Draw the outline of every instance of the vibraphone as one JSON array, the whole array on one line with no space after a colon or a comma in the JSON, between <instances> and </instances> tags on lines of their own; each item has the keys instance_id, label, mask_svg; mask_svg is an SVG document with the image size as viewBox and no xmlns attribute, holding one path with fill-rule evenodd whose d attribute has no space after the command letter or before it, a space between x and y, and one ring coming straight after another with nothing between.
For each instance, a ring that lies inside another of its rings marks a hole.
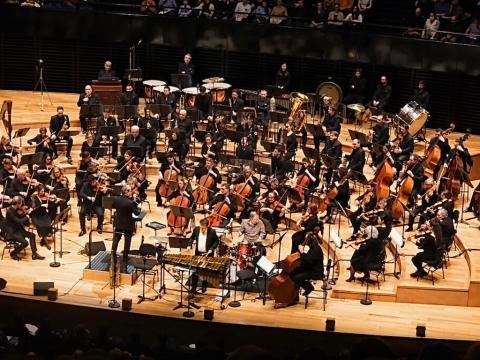
<instances>
[{"instance_id":1,"label":"vibraphone","mask_svg":"<svg viewBox=\"0 0 480 360\"><path fill-rule=\"evenodd\" d=\"M188 268L195 269L197 275L206 280L211 286L219 288L221 284L224 284L231 259L227 257L217 257L197 256L181 254L165 254L163 257L163 263Z\"/></svg>"}]
</instances>

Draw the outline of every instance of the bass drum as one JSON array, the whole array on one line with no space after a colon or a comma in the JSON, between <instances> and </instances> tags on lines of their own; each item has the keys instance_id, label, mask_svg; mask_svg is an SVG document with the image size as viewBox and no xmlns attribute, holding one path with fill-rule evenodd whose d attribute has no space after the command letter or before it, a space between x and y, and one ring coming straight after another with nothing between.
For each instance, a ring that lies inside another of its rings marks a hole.
<instances>
[{"instance_id":1,"label":"bass drum","mask_svg":"<svg viewBox=\"0 0 480 360\"><path fill-rule=\"evenodd\" d=\"M409 125L409 132L412 137L419 133L426 123L429 116L429 113L421 106L416 102L412 101L402 107L398 113L398 117L402 120L403 124L400 125Z\"/></svg>"},{"instance_id":2,"label":"bass drum","mask_svg":"<svg viewBox=\"0 0 480 360\"><path fill-rule=\"evenodd\" d=\"M328 106L333 105L331 106L336 106L337 104L342 102L343 98L343 92L340 86L333 82L323 82L317 87L316 92L317 100L320 100L317 98L323 98L324 104Z\"/></svg>"}]
</instances>

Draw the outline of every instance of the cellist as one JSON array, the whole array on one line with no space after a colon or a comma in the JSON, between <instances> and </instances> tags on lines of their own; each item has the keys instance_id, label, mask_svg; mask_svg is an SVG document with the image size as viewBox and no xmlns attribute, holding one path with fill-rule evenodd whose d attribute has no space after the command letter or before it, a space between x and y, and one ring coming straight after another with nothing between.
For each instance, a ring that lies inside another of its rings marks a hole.
<instances>
[{"instance_id":1,"label":"cellist","mask_svg":"<svg viewBox=\"0 0 480 360\"><path fill-rule=\"evenodd\" d=\"M189 184L187 179L180 176L177 180L177 187L175 191L169 196L165 206L168 207L171 205L180 206L184 206L185 204L194 211L195 209L195 204L193 200L193 197L189 191ZM185 218L181 217L177 217L172 214L170 216L170 210L167 214L167 221L170 231L167 235L170 235L175 232L176 229L180 229L181 232L184 236L189 233L189 229L190 219Z\"/></svg>"},{"instance_id":2,"label":"cellist","mask_svg":"<svg viewBox=\"0 0 480 360\"><path fill-rule=\"evenodd\" d=\"M250 194L246 197L242 197L243 209L240 215L239 219L245 219L249 217L249 211L250 206L257 197L259 193L260 189L260 183L258 179L255 175L253 170L247 164L243 168L243 173L235 179L232 183L232 189L236 194L236 192L246 188L247 184L251 190ZM239 196L243 196L242 194L238 194Z\"/></svg>"},{"instance_id":3,"label":"cellist","mask_svg":"<svg viewBox=\"0 0 480 360\"><path fill-rule=\"evenodd\" d=\"M407 229L404 231L408 232L413 231L413 226L415 221L415 217L419 214L420 218L418 226L424 223L427 219L426 209L427 209L436 204L439 199L439 196L434 185L435 185L433 178L427 178L423 184L423 188L421 197L421 201L420 205L416 205L418 199L414 198L414 204L410 207L408 225Z\"/></svg>"},{"instance_id":4,"label":"cellist","mask_svg":"<svg viewBox=\"0 0 480 360\"><path fill-rule=\"evenodd\" d=\"M331 179L329 188L327 189L327 193L334 187L338 189L338 192L334 198L335 201L331 201L328 205L326 211L326 215L321 218L325 223L331 223L333 219L331 216L333 209L339 205L343 208L349 208L349 201L350 197L349 182L347 176L347 170L344 168L340 168L334 172Z\"/></svg>"},{"instance_id":5,"label":"cellist","mask_svg":"<svg viewBox=\"0 0 480 360\"><path fill-rule=\"evenodd\" d=\"M306 214L297 222L297 226L299 226L300 230L296 232L292 235L291 253L297 251L299 245L303 243L306 237L306 234L314 230L315 227L320 226L323 234L323 223L319 224L318 213L318 206L315 204L311 204L308 208Z\"/></svg>"},{"instance_id":6,"label":"cellist","mask_svg":"<svg viewBox=\"0 0 480 360\"><path fill-rule=\"evenodd\" d=\"M217 191L217 185L221 183L222 180L219 172L215 165L216 164L213 159L207 158L204 166L198 169L197 170L194 175L194 182L199 185L199 190L203 190L206 186L203 182L213 180L213 184L207 191L207 198L210 200ZM195 189L194 194L195 199L195 191L198 189ZM198 199L194 201L198 202Z\"/></svg>"},{"instance_id":7,"label":"cellist","mask_svg":"<svg viewBox=\"0 0 480 360\"><path fill-rule=\"evenodd\" d=\"M158 176L159 176L159 179L155 189L156 198L157 206L162 206L162 195L160 190L163 185L167 187L169 186L168 181L172 180L176 180L177 176L183 173L183 168L181 163L175 160L175 153L169 152L166 157L166 159L161 165ZM169 194L163 194L164 196L169 198Z\"/></svg>"},{"instance_id":8,"label":"cellist","mask_svg":"<svg viewBox=\"0 0 480 360\"><path fill-rule=\"evenodd\" d=\"M230 187L226 184L222 184L219 192L209 202L205 207L208 210L210 210L211 214L209 218L209 226L216 226L225 227L235 215L236 209L236 205L233 200L230 194ZM215 216L220 218L220 222L212 223L212 217ZM222 209L226 209L225 211Z\"/></svg>"},{"instance_id":9,"label":"cellist","mask_svg":"<svg viewBox=\"0 0 480 360\"><path fill-rule=\"evenodd\" d=\"M297 183L295 187L302 196L303 193L303 206L299 206L305 209L307 208L310 195L315 189L318 186L320 174L320 168L321 164L314 159L309 159L305 157L302 160L302 166L298 171L296 175L296 183ZM290 200L291 203L290 210L295 211L300 203L298 205Z\"/></svg>"}]
</instances>

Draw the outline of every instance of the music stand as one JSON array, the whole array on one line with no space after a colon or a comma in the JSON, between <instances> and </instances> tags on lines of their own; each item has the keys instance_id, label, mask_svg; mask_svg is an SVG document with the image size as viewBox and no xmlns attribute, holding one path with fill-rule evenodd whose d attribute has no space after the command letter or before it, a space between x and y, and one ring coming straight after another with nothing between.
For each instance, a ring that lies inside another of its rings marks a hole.
<instances>
[{"instance_id":1,"label":"music stand","mask_svg":"<svg viewBox=\"0 0 480 360\"><path fill-rule=\"evenodd\" d=\"M279 111L270 111L270 119L271 123L280 123L284 124L286 119L288 119L287 115L285 112Z\"/></svg>"},{"instance_id":2,"label":"music stand","mask_svg":"<svg viewBox=\"0 0 480 360\"><path fill-rule=\"evenodd\" d=\"M238 159L235 156L230 163L235 166L241 167L244 166L249 166L252 170L254 167L254 160Z\"/></svg>"},{"instance_id":3,"label":"music stand","mask_svg":"<svg viewBox=\"0 0 480 360\"><path fill-rule=\"evenodd\" d=\"M82 104L80 110L80 116L85 118L87 121L87 127L88 129L92 129L92 122L91 124L92 119L98 117L103 112L102 105L98 104L92 105L86 104Z\"/></svg>"},{"instance_id":4,"label":"music stand","mask_svg":"<svg viewBox=\"0 0 480 360\"><path fill-rule=\"evenodd\" d=\"M29 132L30 128L23 128L15 130L15 134L14 134L13 138L19 138L20 140L19 146L22 147L22 137L27 136L25 135Z\"/></svg>"},{"instance_id":5,"label":"music stand","mask_svg":"<svg viewBox=\"0 0 480 360\"><path fill-rule=\"evenodd\" d=\"M69 193L69 189L65 188L61 189L56 189L52 190L52 194L53 194L59 198L63 200L67 200Z\"/></svg>"},{"instance_id":6,"label":"music stand","mask_svg":"<svg viewBox=\"0 0 480 360\"><path fill-rule=\"evenodd\" d=\"M275 148L278 144L273 142L263 141L261 141L261 145L263 146L266 151L272 153Z\"/></svg>"},{"instance_id":7,"label":"music stand","mask_svg":"<svg viewBox=\"0 0 480 360\"><path fill-rule=\"evenodd\" d=\"M107 173L107 175L113 183L116 183L120 181L121 179L121 173L117 171L115 171L113 172Z\"/></svg>"},{"instance_id":8,"label":"music stand","mask_svg":"<svg viewBox=\"0 0 480 360\"><path fill-rule=\"evenodd\" d=\"M305 126L306 126L306 130L315 137L326 138L327 135L326 134L321 126L307 123Z\"/></svg>"},{"instance_id":9,"label":"music stand","mask_svg":"<svg viewBox=\"0 0 480 360\"><path fill-rule=\"evenodd\" d=\"M37 164L41 163L43 158L44 154L43 152L38 152L36 153L25 154L23 155L22 156L20 160L19 167L23 165L30 165Z\"/></svg>"},{"instance_id":10,"label":"music stand","mask_svg":"<svg viewBox=\"0 0 480 360\"><path fill-rule=\"evenodd\" d=\"M368 137L367 135L362 132L350 129L348 129L348 130L351 140L358 139L360 143L360 146L363 147L367 146L369 144Z\"/></svg>"},{"instance_id":11,"label":"music stand","mask_svg":"<svg viewBox=\"0 0 480 360\"><path fill-rule=\"evenodd\" d=\"M225 128L224 133L225 138L233 142L238 143L239 143L243 135L243 133L235 130L230 130L226 129Z\"/></svg>"},{"instance_id":12,"label":"music stand","mask_svg":"<svg viewBox=\"0 0 480 360\"><path fill-rule=\"evenodd\" d=\"M190 220L194 219L194 214L191 208L186 207L182 207L173 205L170 205L170 209L175 217L176 216L177 216L186 218Z\"/></svg>"},{"instance_id":13,"label":"music stand","mask_svg":"<svg viewBox=\"0 0 480 360\"><path fill-rule=\"evenodd\" d=\"M190 246L190 238L186 237L176 236L169 236L168 239L169 243L169 247L172 249L184 249Z\"/></svg>"},{"instance_id":14,"label":"music stand","mask_svg":"<svg viewBox=\"0 0 480 360\"><path fill-rule=\"evenodd\" d=\"M204 142L205 136L207 132L208 131L200 130L196 129L194 132L194 138L198 141L202 143Z\"/></svg>"},{"instance_id":15,"label":"music stand","mask_svg":"<svg viewBox=\"0 0 480 360\"><path fill-rule=\"evenodd\" d=\"M54 238L54 261L49 265L52 267L59 267L60 265L61 264L56 261L56 254L58 253L60 258L62 258L63 254L67 254L71 253L68 251L63 251L63 223L66 217L68 216L68 212L70 211L70 206L68 206L68 207L58 213L55 217L53 222ZM55 236L57 231L60 231L60 250L56 252L56 242L55 240L56 236ZM60 224L60 229L58 229L58 224ZM68 192L68 189L61 189L63 190L67 190Z\"/></svg>"},{"instance_id":16,"label":"music stand","mask_svg":"<svg viewBox=\"0 0 480 360\"><path fill-rule=\"evenodd\" d=\"M90 150L90 155L95 157L96 161L97 160L101 157L103 157L107 155L108 153L108 147L92 147Z\"/></svg>"},{"instance_id":17,"label":"music stand","mask_svg":"<svg viewBox=\"0 0 480 360\"><path fill-rule=\"evenodd\" d=\"M189 87L191 83L191 75L187 74L175 73L174 74L170 74L171 79L171 83L176 86L181 90L186 87Z\"/></svg>"},{"instance_id":18,"label":"music stand","mask_svg":"<svg viewBox=\"0 0 480 360\"><path fill-rule=\"evenodd\" d=\"M218 154L220 162L224 165L232 164L232 161L237 158L233 155L220 153L221 154Z\"/></svg>"},{"instance_id":19,"label":"music stand","mask_svg":"<svg viewBox=\"0 0 480 360\"><path fill-rule=\"evenodd\" d=\"M109 187L111 190L110 195L113 196L120 196L123 188L123 185L121 184L114 184L114 185Z\"/></svg>"},{"instance_id":20,"label":"music stand","mask_svg":"<svg viewBox=\"0 0 480 360\"><path fill-rule=\"evenodd\" d=\"M166 161L167 157L167 153L165 152L158 152L158 150L155 154L157 161L161 164L162 164Z\"/></svg>"},{"instance_id":21,"label":"music stand","mask_svg":"<svg viewBox=\"0 0 480 360\"><path fill-rule=\"evenodd\" d=\"M304 153L305 156L310 159L315 159L315 160L319 159L320 155L320 153L318 150L306 147L303 147L302 149Z\"/></svg>"},{"instance_id":22,"label":"music stand","mask_svg":"<svg viewBox=\"0 0 480 360\"><path fill-rule=\"evenodd\" d=\"M140 128L140 135L143 135L146 139L155 140L156 140L157 136L157 131L154 129Z\"/></svg>"},{"instance_id":23,"label":"music stand","mask_svg":"<svg viewBox=\"0 0 480 360\"><path fill-rule=\"evenodd\" d=\"M63 130L58 133L58 138L71 137L75 136L81 133L80 132L79 130Z\"/></svg>"},{"instance_id":24,"label":"music stand","mask_svg":"<svg viewBox=\"0 0 480 360\"><path fill-rule=\"evenodd\" d=\"M136 68L134 69L125 69L123 79L129 81L134 82L141 81L142 79L142 69L140 68Z\"/></svg>"},{"instance_id":25,"label":"music stand","mask_svg":"<svg viewBox=\"0 0 480 360\"><path fill-rule=\"evenodd\" d=\"M121 152L122 150L122 155L124 155L127 150L130 150L135 158L143 158L143 156L144 156L142 147L136 146L130 146L124 147L122 146Z\"/></svg>"}]
</instances>

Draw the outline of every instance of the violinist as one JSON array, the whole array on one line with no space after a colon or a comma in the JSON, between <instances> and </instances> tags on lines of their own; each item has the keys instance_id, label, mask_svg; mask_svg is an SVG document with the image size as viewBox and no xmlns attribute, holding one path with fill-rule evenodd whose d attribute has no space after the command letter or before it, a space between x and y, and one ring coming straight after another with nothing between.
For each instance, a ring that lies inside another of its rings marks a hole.
<instances>
[{"instance_id":1,"label":"violinist","mask_svg":"<svg viewBox=\"0 0 480 360\"><path fill-rule=\"evenodd\" d=\"M349 207L350 192L349 188L349 184L347 174L347 170L344 168L340 168L334 172L331 178L329 188L325 189L327 192L334 188L337 188L337 193L333 199L328 205L326 211L326 215L322 217L322 220L327 223L332 223L333 219L331 215L334 208L338 208L340 206L344 209Z\"/></svg>"},{"instance_id":2,"label":"violinist","mask_svg":"<svg viewBox=\"0 0 480 360\"><path fill-rule=\"evenodd\" d=\"M57 114L53 115L50 120L50 128L51 138L54 144L57 142L62 140L67 142L67 154L66 154L68 162L70 165L72 160L71 155L71 150L73 146L73 138L68 135L60 137L59 136L61 132L70 129L70 123L68 115L64 114L64 110L63 106L58 106L56 110L57 110ZM54 158L58 157L56 152L54 154ZM55 151L57 147L54 146Z\"/></svg>"},{"instance_id":3,"label":"violinist","mask_svg":"<svg viewBox=\"0 0 480 360\"><path fill-rule=\"evenodd\" d=\"M158 138L158 134L164 131L164 127L162 123L157 119L159 118L151 115L151 109L145 108L144 113L145 116L139 119L138 125L140 129L154 129ZM156 150L156 137L154 138L146 138L147 148L147 152L152 159L153 154Z\"/></svg>"},{"instance_id":4,"label":"violinist","mask_svg":"<svg viewBox=\"0 0 480 360\"><path fill-rule=\"evenodd\" d=\"M88 169L96 165L94 161L91 156L90 152L86 151L81 153L81 159L75 175L75 184L77 191L78 192L81 188L83 185L87 178L88 173Z\"/></svg>"},{"instance_id":5,"label":"violinist","mask_svg":"<svg viewBox=\"0 0 480 360\"><path fill-rule=\"evenodd\" d=\"M235 154L238 159L247 160L254 160L254 150L252 146L249 142L248 138L244 136L244 137L241 138L240 144L241 145L237 146Z\"/></svg>"},{"instance_id":6,"label":"violinist","mask_svg":"<svg viewBox=\"0 0 480 360\"><path fill-rule=\"evenodd\" d=\"M32 255L32 260L42 260L46 258L37 253L36 239L35 234L26 230L26 228L30 222L30 217L28 214L29 210L25 210L25 206L23 198L20 196L16 196L12 199L11 206L7 209L6 216L6 238L15 242L15 249L10 254L11 258L18 261L21 260L19 253L30 244ZM25 239L28 238L28 243Z\"/></svg>"},{"instance_id":7,"label":"violinist","mask_svg":"<svg viewBox=\"0 0 480 360\"><path fill-rule=\"evenodd\" d=\"M441 255L438 250L440 243L438 243L429 225L423 223L419 228L418 233L414 237L418 241L415 243L421 251L412 257L412 262L417 270L409 275L415 278L427 276L427 272L423 268L423 263L432 261L437 260L439 255Z\"/></svg>"},{"instance_id":8,"label":"violinist","mask_svg":"<svg viewBox=\"0 0 480 360\"><path fill-rule=\"evenodd\" d=\"M423 165L421 163L422 158L421 158L414 154L413 153L405 163L405 168L403 174L400 174L398 181L399 186L403 180L406 176L410 176L413 180L414 184L413 183L413 188L411 194L409 198L409 206L416 202L417 194L421 194L424 180L425 180L424 169Z\"/></svg>"},{"instance_id":9,"label":"violinist","mask_svg":"<svg viewBox=\"0 0 480 360\"><path fill-rule=\"evenodd\" d=\"M351 213L349 217L351 224L353 228L353 234L357 233L362 223L365 219L365 214L370 214L375 208L377 203L377 199L375 193L375 187L372 182L368 182L365 187L365 192L356 199L355 202L357 206L357 210Z\"/></svg>"},{"instance_id":10,"label":"violinist","mask_svg":"<svg viewBox=\"0 0 480 360\"><path fill-rule=\"evenodd\" d=\"M284 180L287 176L287 172L288 173L294 170L294 166L292 162L288 160L283 157L283 150L281 146L276 146L273 151L272 155L271 164L271 179L275 178L280 181Z\"/></svg>"},{"instance_id":11,"label":"violinist","mask_svg":"<svg viewBox=\"0 0 480 360\"><path fill-rule=\"evenodd\" d=\"M258 128L256 124L255 125L253 120L254 120L252 115L247 115L244 120L244 124L238 124L237 127L237 132L241 132L243 135L243 137L247 137L248 140L251 144L253 149L255 150L257 145L258 137Z\"/></svg>"},{"instance_id":12,"label":"violinist","mask_svg":"<svg viewBox=\"0 0 480 360\"><path fill-rule=\"evenodd\" d=\"M208 226L208 220L205 218L200 220L200 226L195 227L193 231L190 240L192 246L195 241L195 256L203 256L212 257L216 248L217 248L219 244L219 240L215 230ZM190 293L195 295L199 279L199 276L195 273L193 273L190 280L191 286ZM203 279L202 284L202 292L206 292L207 288L207 281Z\"/></svg>"},{"instance_id":13,"label":"violinist","mask_svg":"<svg viewBox=\"0 0 480 360\"><path fill-rule=\"evenodd\" d=\"M243 209L240 215L240 219L244 219L248 218L250 210L250 205L254 202L258 195L260 190L260 183L258 179L255 175L253 170L250 166L246 165L243 168L243 173L236 178L232 183L232 190L236 196L240 197L243 205ZM248 193L250 191L247 196L241 195L244 193Z\"/></svg>"},{"instance_id":14,"label":"violinist","mask_svg":"<svg viewBox=\"0 0 480 360\"><path fill-rule=\"evenodd\" d=\"M50 206L51 201L54 201L50 194L45 192L46 188L43 184L40 184L35 187L35 191L32 195L32 202L30 215L32 222L35 226L38 234L41 239L40 244L41 246L45 246L48 250L52 249L48 243L47 237L52 234L53 229L52 226L52 221L55 215L55 206Z\"/></svg>"},{"instance_id":15,"label":"violinist","mask_svg":"<svg viewBox=\"0 0 480 360\"><path fill-rule=\"evenodd\" d=\"M304 289L304 296L308 296L314 289L314 285L309 281L313 279L324 280L324 272L322 244L322 236L320 233L320 226L316 226L313 231L307 233L304 242L298 245L297 248L300 254L300 258L301 262L299 267L298 267L289 274L291 278L295 283L295 284ZM294 301L298 302L298 294Z\"/></svg>"},{"instance_id":16,"label":"violinist","mask_svg":"<svg viewBox=\"0 0 480 360\"><path fill-rule=\"evenodd\" d=\"M433 177L436 180L438 172L440 168L445 162L448 155L451 149L448 140L444 135L444 131L439 128L435 130L435 136L430 139L427 151L428 154L434 147L434 146L438 146L440 150L440 158L435 169L434 168Z\"/></svg>"},{"instance_id":17,"label":"violinist","mask_svg":"<svg viewBox=\"0 0 480 360\"><path fill-rule=\"evenodd\" d=\"M130 189L127 185L122 190L122 196L115 196L112 203L112 208L115 209L114 231L112 247L112 251L115 255L122 235L124 236L123 265L120 271L127 274L127 267L132 235L135 228L135 216L139 216L141 212L140 207L136 202L128 197Z\"/></svg>"},{"instance_id":18,"label":"violinist","mask_svg":"<svg viewBox=\"0 0 480 360\"><path fill-rule=\"evenodd\" d=\"M347 167L349 176L356 178L360 175L363 175L363 170L365 163L365 152L361 146L359 139L352 139L352 152L344 156L348 159Z\"/></svg>"},{"instance_id":19,"label":"violinist","mask_svg":"<svg viewBox=\"0 0 480 360\"><path fill-rule=\"evenodd\" d=\"M285 217L285 206L280 200L278 196L273 192L269 192L267 197L264 203L259 210L261 217L269 222L275 232L278 227L280 220Z\"/></svg>"},{"instance_id":20,"label":"violinist","mask_svg":"<svg viewBox=\"0 0 480 360\"><path fill-rule=\"evenodd\" d=\"M124 154L123 159L119 159L117 163L116 170L120 173L120 177L121 181L126 181L128 178L132 173L132 167L134 159L134 158L133 154L131 150L127 150Z\"/></svg>"},{"instance_id":21,"label":"violinist","mask_svg":"<svg viewBox=\"0 0 480 360\"><path fill-rule=\"evenodd\" d=\"M213 141L213 137L212 134L208 133L205 135L205 139L201 149L201 154L204 160L205 159L209 158L218 161L218 156L219 150L216 145Z\"/></svg>"},{"instance_id":22,"label":"violinist","mask_svg":"<svg viewBox=\"0 0 480 360\"><path fill-rule=\"evenodd\" d=\"M91 154L93 154L96 146L94 137L92 133L90 132L89 132L85 135L85 139L82 145L80 154L82 154L86 152L88 152Z\"/></svg>"},{"instance_id":23,"label":"violinist","mask_svg":"<svg viewBox=\"0 0 480 360\"><path fill-rule=\"evenodd\" d=\"M36 179L31 179L30 175L26 171L22 169L17 169L17 177L10 182L10 187L7 189L6 194L13 198L15 196L21 196L25 198L25 203L30 204L30 196L33 192L33 188L37 183Z\"/></svg>"},{"instance_id":24,"label":"violinist","mask_svg":"<svg viewBox=\"0 0 480 360\"><path fill-rule=\"evenodd\" d=\"M395 140L391 144L393 147L392 155L394 160L394 166L397 171L397 177L401 170L404 161L408 160L414 149L414 140L412 136L408 133L409 126L405 126L400 128L400 132Z\"/></svg>"},{"instance_id":25,"label":"violinist","mask_svg":"<svg viewBox=\"0 0 480 360\"><path fill-rule=\"evenodd\" d=\"M97 217L97 233L103 233L104 208L103 207L102 196L106 194L107 190L105 186L100 184L95 175L91 174L87 177L87 182L83 185L78 193L78 196L81 201L81 205L79 213L80 225L81 229L78 237L80 237L86 234L86 225L85 220L88 213L94 213Z\"/></svg>"},{"instance_id":26,"label":"violinist","mask_svg":"<svg viewBox=\"0 0 480 360\"><path fill-rule=\"evenodd\" d=\"M118 134L112 135L110 136L101 134L101 128L113 128L118 126L116 117L105 110L102 115L97 118L96 127L96 133L95 142L96 146L100 146L101 143L110 143L112 148L111 152L112 158L116 160L118 155L118 143L119 139Z\"/></svg>"},{"instance_id":27,"label":"violinist","mask_svg":"<svg viewBox=\"0 0 480 360\"><path fill-rule=\"evenodd\" d=\"M177 187L168 198L165 206L168 207L171 205L184 207L183 206L188 203L188 207L194 212L196 208L193 197L190 192L190 185L188 179L181 176L177 180ZM173 234L177 228L181 229L180 230L184 237L189 231L190 219L184 218L180 219L183 221L178 220L173 214L173 212L170 216L170 210L167 214L168 225L170 230L168 234L169 235ZM177 223L181 226L178 227Z\"/></svg>"},{"instance_id":28,"label":"violinist","mask_svg":"<svg viewBox=\"0 0 480 360\"><path fill-rule=\"evenodd\" d=\"M52 157L56 153L55 144L54 142L48 134L47 136L47 130L44 126L39 129L39 134L38 134L33 138L27 141L29 145L35 145L36 147L36 152L42 152L46 154L50 154Z\"/></svg>"},{"instance_id":29,"label":"violinist","mask_svg":"<svg viewBox=\"0 0 480 360\"><path fill-rule=\"evenodd\" d=\"M46 186L48 190L53 192L57 190L61 190L64 189L69 190L69 182L68 178L64 175L62 171L59 167L55 166L51 171L50 178ZM70 193L68 190L66 193L66 198L62 201L55 203L55 208L58 204L60 211L64 211L68 207L68 203L70 199ZM63 220L64 224L67 222L68 216ZM56 209L52 214L57 214Z\"/></svg>"},{"instance_id":30,"label":"violinist","mask_svg":"<svg viewBox=\"0 0 480 360\"><path fill-rule=\"evenodd\" d=\"M45 154L42 160L42 163L37 167L36 172L36 176L38 181L43 184L46 184L50 178L51 172L54 166L52 155L48 154Z\"/></svg>"},{"instance_id":31,"label":"violinist","mask_svg":"<svg viewBox=\"0 0 480 360\"><path fill-rule=\"evenodd\" d=\"M444 166L447 167L455 158L457 156L461 159L461 164L463 167L462 172L459 176L461 184L466 180L465 174L470 173L470 169L473 164L473 161L468 149L464 144L464 139L467 137L461 138L456 139L452 148L447 156Z\"/></svg>"},{"instance_id":32,"label":"violinist","mask_svg":"<svg viewBox=\"0 0 480 360\"><path fill-rule=\"evenodd\" d=\"M352 243L352 245L355 249L350 261L350 277L345 281L350 282L355 281L355 273L359 272L364 273L363 281L370 281L370 275L369 277L370 270L384 260L385 248L384 242L379 239L379 232L375 226L369 225L364 229L363 234L366 239L361 242Z\"/></svg>"},{"instance_id":33,"label":"violinist","mask_svg":"<svg viewBox=\"0 0 480 360\"><path fill-rule=\"evenodd\" d=\"M12 158L18 155L19 151L18 147L12 145L11 142L10 137L6 135L2 135L0 139L0 159L8 158Z\"/></svg>"},{"instance_id":34,"label":"violinist","mask_svg":"<svg viewBox=\"0 0 480 360\"><path fill-rule=\"evenodd\" d=\"M240 125L241 121L241 117L238 116L238 112L244 109L244 101L239 96L238 90L236 89L232 89L231 94L231 98L228 99L228 104L231 109L233 122L234 121L237 125Z\"/></svg>"},{"instance_id":35,"label":"violinist","mask_svg":"<svg viewBox=\"0 0 480 360\"><path fill-rule=\"evenodd\" d=\"M222 184L219 191L209 202L205 207L208 211L209 209L212 215L218 215L221 219L221 227L225 227L234 218L237 207L230 193L230 187L226 184ZM227 211L222 211L225 206L227 207Z\"/></svg>"},{"instance_id":36,"label":"violinist","mask_svg":"<svg viewBox=\"0 0 480 360\"><path fill-rule=\"evenodd\" d=\"M3 158L2 163L2 167L0 170L0 180L2 186L3 184L4 193L11 185L12 180L15 178L16 173L16 169L13 164L12 160L9 158Z\"/></svg>"},{"instance_id":37,"label":"violinist","mask_svg":"<svg viewBox=\"0 0 480 360\"><path fill-rule=\"evenodd\" d=\"M161 165L159 172L159 179L155 189L156 196L157 206L162 206L162 195L160 189L163 185L167 187L166 192L170 186L169 181L176 181L177 176L179 176L183 171L182 164L175 160L175 153L168 153L165 161ZM170 197L170 194L165 193L165 197Z\"/></svg>"},{"instance_id":38,"label":"violinist","mask_svg":"<svg viewBox=\"0 0 480 360\"><path fill-rule=\"evenodd\" d=\"M379 201L375 210L376 216L372 222L376 227L379 233L379 241L387 242L391 232L393 225L393 219L391 211L389 208L388 199L384 198Z\"/></svg>"},{"instance_id":39,"label":"violinist","mask_svg":"<svg viewBox=\"0 0 480 360\"><path fill-rule=\"evenodd\" d=\"M454 241L454 236L456 232L454 222L447 209L446 208L442 208L437 211L435 219L430 222L436 223L437 222L440 226L441 240L441 244L445 250L449 250Z\"/></svg>"},{"instance_id":40,"label":"violinist","mask_svg":"<svg viewBox=\"0 0 480 360\"><path fill-rule=\"evenodd\" d=\"M172 153L176 153L179 157L180 161L183 162L187 153L188 153L188 144L186 144L184 140L181 139L181 137L180 130L176 128L172 132L168 142L168 149L167 147L168 152Z\"/></svg>"},{"instance_id":41,"label":"violinist","mask_svg":"<svg viewBox=\"0 0 480 360\"><path fill-rule=\"evenodd\" d=\"M318 206L315 204L311 204L308 208L305 215L303 215L301 219L298 220L296 225L300 227L300 230L296 232L292 235L292 239L291 252L292 254L298 250L298 246L302 244L305 240L307 233L312 232L314 228L318 226L322 228L323 233L323 223L319 224L318 213Z\"/></svg>"},{"instance_id":42,"label":"violinist","mask_svg":"<svg viewBox=\"0 0 480 360\"><path fill-rule=\"evenodd\" d=\"M136 189L138 192L138 200L145 201L147 197L146 191L151 183L146 179L146 173L145 166L139 162L137 158L134 158L132 165L132 174L127 178L127 183L134 184Z\"/></svg>"},{"instance_id":43,"label":"violinist","mask_svg":"<svg viewBox=\"0 0 480 360\"><path fill-rule=\"evenodd\" d=\"M213 141L217 150L217 154L219 153L218 152L222 151L224 144L224 133L225 125L223 121L224 117L225 116L216 114L214 117L213 122L209 123L207 130L211 135L213 139Z\"/></svg>"}]
</instances>

